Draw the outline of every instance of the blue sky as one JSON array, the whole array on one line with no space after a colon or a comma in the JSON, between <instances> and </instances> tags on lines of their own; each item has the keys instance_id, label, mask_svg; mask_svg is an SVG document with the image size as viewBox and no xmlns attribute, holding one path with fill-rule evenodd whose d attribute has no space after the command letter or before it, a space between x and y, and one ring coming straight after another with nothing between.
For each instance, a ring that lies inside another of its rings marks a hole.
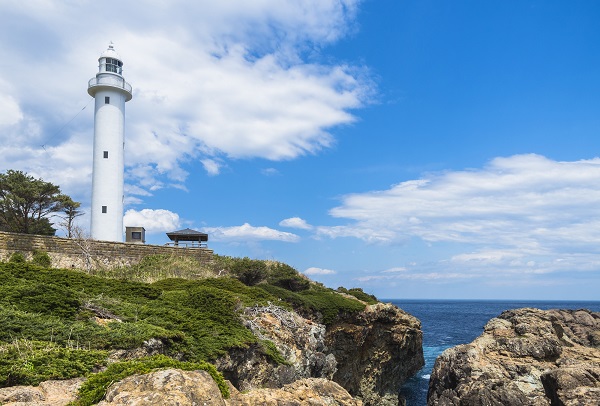
<instances>
[{"instance_id":1,"label":"blue sky","mask_svg":"<svg viewBox=\"0 0 600 406\"><path fill-rule=\"evenodd\" d=\"M600 5L597 1L503 1L281 0L209 2L143 0L130 5L118 2L6 1L0 5L0 170L19 169L57 184L90 211L93 108L86 86L97 70L97 59L111 40L124 61L124 75L134 88L134 98L126 107L126 225L145 226L149 243L164 244L166 232L188 227L209 232L209 245L217 254L281 260L328 286L361 287L381 298L597 299L600 288L600 59L598 54ZM88 214L80 218L80 226L89 228Z\"/></svg>"}]
</instances>

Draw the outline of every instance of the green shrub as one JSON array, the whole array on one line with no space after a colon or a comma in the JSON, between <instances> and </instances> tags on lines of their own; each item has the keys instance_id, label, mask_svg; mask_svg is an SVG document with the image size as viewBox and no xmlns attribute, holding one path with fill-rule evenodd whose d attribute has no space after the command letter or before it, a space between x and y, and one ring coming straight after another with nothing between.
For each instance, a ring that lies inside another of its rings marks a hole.
<instances>
[{"instance_id":1,"label":"green shrub","mask_svg":"<svg viewBox=\"0 0 600 406\"><path fill-rule=\"evenodd\" d=\"M11 263L19 264L22 263L26 263L26 261L24 255L20 252L15 252L11 254L11 255L8 262Z\"/></svg>"},{"instance_id":2,"label":"green shrub","mask_svg":"<svg viewBox=\"0 0 600 406\"><path fill-rule=\"evenodd\" d=\"M343 296L331 289L314 285L312 285L310 289L299 292L294 292L272 285L262 284L257 286L273 295L280 298L286 302L291 304L293 308L306 317L321 317L321 321L326 324L330 324L335 321L338 315L349 312L355 312L362 311L365 307L364 303Z\"/></svg>"},{"instance_id":3,"label":"green shrub","mask_svg":"<svg viewBox=\"0 0 600 406\"><path fill-rule=\"evenodd\" d=\"M233 276L246 285L251 286L255 285L264 280L267 275L267 267L265 262L260 260L252 260L249 258L245 257L234 262L229 270Z\"/></svg>"},{"instance_id":4,"label":"green shrub","mask_svg":"<svg viewBox=\"0 0 600 406\"><path fill-rule=\"evenodd\" d=\"M310 281L305 276L300 274L297 270L286 264L277 262L268 266L268 275L267 282L273 285L295 292L306 290L310 288Z\"/></svg>"},{"instance_id":5,"label":"green shrub","mask_svg":"<svg viewBox=\"0 0 600 406\"><path fill-rule=\"evenodd\" d=\"M271 283L276 286L278 286L293 292L298 292L306 290L310 288L310 282L304 278L300 276L293 276L291 277L285 277L274 279Z\"/></svg>"},{"instance_id":6,"label":"green shrub","mask_svg":"<svg viewBox=\"0 0 600 406\"><path fill-rule=\"evenodd\" d=\"M328 324L332 323L341 314L348 312L356 312L364 310L365 305L359 301L347 298L330 289L313 287L313 288L307 291L300 292L299 294L307 302L308 306L316 310L322 314L323 319L323 323Z\"/></svg>"},{"instance_id":7,"label":"green shrub","mask_svg":"<svg viewBox=\"0 0 600 406\"><path fill-rule=\"evenodd\" d=\"M50 268L52 262L50 257L47 252L43 251L40 251L36 250L33 254L31 262L35 265L37 265L46 268Z\"/></svg>"},{"instance_id":8,"label":"green shrub","mask_svg":"<svg viewBox=\"0 0 600 406\"><path fill-rule=\"evenodd\" d=\"M52 314L59 317L70 318L74 317L78 311L80 304L76 294L70 289L52 284L48 284L32 281L17 279L13 284L0 286L0 304L5 304L23 311L34 313Z\"/></svg>"},{"instance_id":9,"label":"green shrub","mask_svg":"<svg viewBox=\"0 0 600 406\"><path fill-rule=\"evenodd\" d=\"M285 359L276 347L272 341L266 340L260 340L260 345L263 352L266 355L278 364L285 365L291 365L291 363Z\"/></svg>"},{"instance_id":10,"label":"green shrub","mask_svg":"<svg viewBox=\"0 0 600 406\"><path fill-rule=\"evenodd\" d=\"M78 400L70 404L74 406L89 406L97 403L105 396L107 388L111 383L119 381L129 376L136 374L145 374L162 369L173 368L190 371L195 370L203 370L208 372L217 384L224 398L229 398L229 389L224 379L214 366L205 362L194 363L177 361L173 359L160 355L141 359L110 364L105 371L91 375L83 384L79 389Z\"/></svg>"},{"instance_id":11,"label":"green shrub","mask_svg":"<svg viewBox=\"0 0 600 406\"><path fill-rule=\"evenodd\" d=\"M375 304L379 302L377 298L373 295L365 293L362 288L355 288L347 289L343 287L340 287L336 290L339 292L351 295L369 304Z\"/></svg>"},{"instance_id":12,"label":"green shrub","mask_svg":"<svg viewBox=\"0 0 600 406\"><path fill-rule=\"evenodd\" d=\"M104 351L60 347L54 343L24 340L16 340L12 342L0 345L0 387L5 387L17 385L37 385L43 381L53 379L68 379L84 375L104 364L108 354Z\"/></svg>"}]
</instances>

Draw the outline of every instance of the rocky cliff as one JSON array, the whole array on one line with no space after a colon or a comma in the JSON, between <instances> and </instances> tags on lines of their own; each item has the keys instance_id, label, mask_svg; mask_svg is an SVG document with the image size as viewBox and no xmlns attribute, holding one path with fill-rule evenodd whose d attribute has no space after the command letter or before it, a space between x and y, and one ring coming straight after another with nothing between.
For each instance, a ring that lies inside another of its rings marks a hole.
<instances>
[{"instance_id":1,"label":"rocky cliff","mask_svg":"<svg viewBox=\"0 0 600 406\"><path fill-rule=\"evenodd\" d=\"M365 405L397 405L399 388L406 379L413 375L423 366L422 337L420 322L412 316L390 304L367 305L364 311L340 316L335 322L329 325L320 324L273 305L246 309L245 314L246 325L259 337L271 341L286 360L281 363L273 362L255 347L230 351L226 356L220 358L216 364L218 370L239 390L248 390L256 388L277 388L304 378L326 378L337 382L353 396L361 397Z\"/></svg>"},{"instance_id":2,"label":"rocky cliff","mask_svg":"<svg viewBox=\"0 0 600 406\"><path fill-rule=\"evenodd\" d=\"M248 406L337 405L344 406L379 405L399 405L398 391L403 382L421 368L423 362L421 325L417 319L392 305L380 303L368 306L362 312L343 315L330 325L324 325L302 317L296 313L273 305L248 308L243 312L246 325L264 342L272 342L283 358L276 363L259 344L245 349L234 349L216 362L217 369L229 380L230 399L223 399L217 386L209 374L203 371L184 371L169 369L148 374L131 376L111 385L104 400L99 404L103 406L140 405L205 405ZM11 406L33 405L56 406L64 405L76 398L76 393L83 380L79 378L71 381L48 381L35 388L22 386L0 389L0 404Z\"/></svg>"},{"instance_id":3,"label":"rocky cliff","mask_svg":"<svg viewBox=\"0 0 600 406\"><path fill-rule=\"evenodd\" d=\"M518 309L505 312L488 322L482 334L470 344L458 346L447 350L437 359L431 377L427 405L509 405L513 406L528 405L600 405L600 313L583 310L556 310Z\"/></svg>"}]
</instances>

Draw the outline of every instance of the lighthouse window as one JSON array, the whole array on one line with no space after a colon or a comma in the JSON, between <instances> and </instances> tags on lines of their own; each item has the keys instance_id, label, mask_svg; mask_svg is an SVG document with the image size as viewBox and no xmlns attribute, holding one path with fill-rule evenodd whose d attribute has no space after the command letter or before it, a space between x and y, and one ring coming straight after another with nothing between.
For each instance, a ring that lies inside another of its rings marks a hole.
<instances>
[{"instance_id":1,"label":"lighthouse window","mask_svg":"<svg viewBox=\"0 0 600 406\"><path fill-rule=\"evenodd\" d=\"M121 74L122 72L122 62L116 59L110 58L106 58L106 63L105 67L106 71Z\"/></svg>"},{"instance_id":2,"label":"lighthouse window","mask_svg":"<svg viewBox=\"0 0 600 406\"><path fill-rule=\"evenodd\" d=\"M105 104L110 104L110 98L111 97L107 96L105 98Z\"/></svg>"},{"instance_id":3,"label":"lighthouse window","mask_svg":"<svg viewBox=\"0 0 600 406\"><path fill-rule=\"evenodd\" d=\"M107 213L107 206L102 206L102 213Z\"/></svg>"},{"instance_id":4,"label":"lighthouse window","mask_svg":"<svg viewBox=\"0 0 600 406\"><path fill-rule=\"evenodd\" d=\"M108 157L108 151L103 151L103 156L106 160Z\"/></svg>"}]
</instances>

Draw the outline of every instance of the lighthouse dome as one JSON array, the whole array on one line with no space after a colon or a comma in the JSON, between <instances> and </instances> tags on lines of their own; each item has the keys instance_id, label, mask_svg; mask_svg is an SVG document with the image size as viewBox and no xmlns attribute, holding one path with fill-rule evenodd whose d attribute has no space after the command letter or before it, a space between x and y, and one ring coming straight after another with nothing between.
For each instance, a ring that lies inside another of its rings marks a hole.
<instances>
[{"instance_id":1,"label":"lighthouse dome","mask_svg":"<svg viewBox=\"0 0 600 406\"><path fill-rule=\"evenodd\" d=\"M99 59L99 74L106 72L115 73L122 76L122 71L123 63L118 53L114 50L114 46L112 42L109 45L107 50L102 53Z\"/></svg>"},{"instance_id":2,"label":"lighthouse dome","mask_svg":"<svg viewBox=\"0 0 600 406\"><path fill-rule=\"evenodd\" d=\"M112 42L111 42L108 47L108 49L101 54L100 58L112 58L116 59L121 60L121 58L119 54L114 50L114 46Z\"/></svg>"}]
</instances>

